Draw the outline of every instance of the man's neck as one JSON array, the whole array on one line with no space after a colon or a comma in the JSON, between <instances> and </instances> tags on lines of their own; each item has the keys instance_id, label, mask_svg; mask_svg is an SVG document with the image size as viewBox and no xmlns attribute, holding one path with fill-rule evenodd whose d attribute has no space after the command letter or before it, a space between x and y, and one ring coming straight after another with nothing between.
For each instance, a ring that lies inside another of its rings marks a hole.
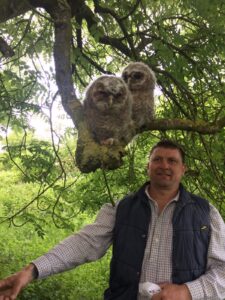
<instances>
[{"instance_id":1,"label":"man's neck","mask_svg":"<svg viewBox=\"0 0 225 300\"><path fill-rule=\"evenodd\" d=\"M179 190L179 186L175 188L171 189L167 188L157 188L150 184L148 188L148 192L151 198L155 200L158 204L158 206L164 207L167 203L171 201L177 194Z\"/></svg>"}]
</instances>

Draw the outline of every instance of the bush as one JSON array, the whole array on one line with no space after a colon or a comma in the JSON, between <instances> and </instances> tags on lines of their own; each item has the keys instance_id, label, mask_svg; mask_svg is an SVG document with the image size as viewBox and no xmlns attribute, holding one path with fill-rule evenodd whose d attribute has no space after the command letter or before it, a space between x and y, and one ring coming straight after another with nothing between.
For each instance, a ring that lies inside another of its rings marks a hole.
<instances>
[{"instance_id":1,"label":"bush","mask_svg":"<svg viewBox=\"0 0 225 300\"><path fill-rule=\"evenodd\" d=\"M105 257L98 261L81 266L73 270L47 278L42 280L38 280L29 285L21 294L18 298L20 300L30 299L35 300L46 300L50 299L67 300L95 300L102 299L103 292L108 284L110 252ZM17 271L32 260L41 255L61 240L72 233L65 229L63 230L57 229L53 224L49 226L44 239L35 234L32 225L28 224L22 227L9 227L1 223L0 240L1 257L0 260L0 277L2 278L12 273ZM84 215L82 223L79 219L79 226L82 226L84 222L90 221L90 218Z\"/></svg>"}]
</instances>

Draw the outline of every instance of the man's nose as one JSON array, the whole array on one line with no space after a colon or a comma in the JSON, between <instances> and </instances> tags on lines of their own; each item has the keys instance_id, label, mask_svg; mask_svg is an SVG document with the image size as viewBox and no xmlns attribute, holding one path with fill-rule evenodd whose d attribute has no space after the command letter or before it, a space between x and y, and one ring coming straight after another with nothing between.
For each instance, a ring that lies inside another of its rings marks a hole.
<instances>
[{"instance_id":1,"label":"man's nose","mask_svg":"<svg viewBox=\"0 0 225 300\"><path fill-rule=\"evenodd\" d=\"M169 164L167 160L163 159L162 161L161 159L161 167L165 169L169 168Z\"/></svg>"}]
</instances>

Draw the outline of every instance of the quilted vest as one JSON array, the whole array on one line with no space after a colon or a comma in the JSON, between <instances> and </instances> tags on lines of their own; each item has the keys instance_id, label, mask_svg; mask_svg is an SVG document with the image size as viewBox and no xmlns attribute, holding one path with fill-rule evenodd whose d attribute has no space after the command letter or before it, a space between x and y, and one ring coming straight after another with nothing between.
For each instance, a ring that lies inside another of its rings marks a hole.
<instances>
[{"instance_id":1,"label":"quilted vest","mask_svg":"<svg viewBox=\"0 0 225 300\"><path fill-rule=\"evenodd\" d=\"M149 224L151 216L151 210L148 197L144 191L148 182L135 193L131 195L126 196L118 205L114 230L112 258L110 268L110 281L109 288L104 292L104 300L137 300L138 286L141 273L142 263L148 235ZM206 270L207 258L207 254L210 236L210 225L209 214L210 208L207 200L199 197L188 192L180 184L180 196L175 208L172 221L173 225L172 273L172 282L179 284L194 280L203 274Z\"/></svg>"}]
</instances>

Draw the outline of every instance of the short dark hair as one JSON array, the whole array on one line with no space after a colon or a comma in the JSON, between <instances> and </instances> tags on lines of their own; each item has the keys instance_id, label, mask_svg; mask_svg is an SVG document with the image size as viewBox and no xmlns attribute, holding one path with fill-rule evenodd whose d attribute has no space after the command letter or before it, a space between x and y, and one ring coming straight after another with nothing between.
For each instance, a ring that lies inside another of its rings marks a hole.
<instances>
[{"instance_id":1,"label":"short dark hair","mask_svg":"<svg viewBox=\"0 0 225 300\"><path fill-rule=\"evenodd\" d=\"M157 143L152 147L150 151L149 156L149 158L155 149L160 147L163 148L173 149L177 149L180 153L182 160L183 164L185 161L185 153L181 146L175 142L171 140L165 139L166 140L162 140Z\"/></svg>"}]
</instances>

